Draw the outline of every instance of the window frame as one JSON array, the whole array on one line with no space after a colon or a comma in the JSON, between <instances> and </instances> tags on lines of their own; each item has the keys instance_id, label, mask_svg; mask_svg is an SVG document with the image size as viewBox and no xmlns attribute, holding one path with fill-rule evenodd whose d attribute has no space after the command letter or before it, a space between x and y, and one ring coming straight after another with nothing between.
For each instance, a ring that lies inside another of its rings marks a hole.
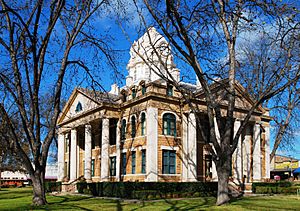
<instances>
[{"instance_id":1,"label":"window frame","mask_svg":"<svg viewBox=\"0 0 300 211\"><path fill-rule=\"evenodd\" d=\"M110 172L110 176L116 176L116 156L113 156L109 158L110 162L110 166L108 167L110 167L109 172Z\"/></svg>"},{"instance_id":2,"label":"window frame","mask_svg":"<svg viewBox=\"0 0 300 211\"><path fill-rule=\"evenodd\" d=\"M131 91L132 99L135 99L137 94L136 88L133 88Z\"/></svg>"},{"instance_id":3,"label":"window frame","mask_svg":"<svg viewBox=\"0 0 300 211\"><path fill-rule=\"evenodd\" d=\"M136 152L134 151L132 151L131 158L131 173L134 174L136 173Z\"/></svg>"},{"instance_id":4,"label":"window frame","mask_svg":"<svg viewBox=\"0 0 300 211\"><path fill-rule=\"evenodd\" d=\"M126 171L127 157L126 151L125 153L121 153L121 173L122 175L126 175L127 172Z\"/></svg>"},{"instance_id":5,"label":"window frame","mask_svg":"<svg viewBox=\"0 0 300 211\"><path fill-rule=\"evenodd\" d=\"M143 112L142 111L141 118L141 135L144 136L145 135L146 127L146 114Z\"/></svg>"},{"instance_id":6,"label":"window frame","mask_svg":"<svg viewBox=\"0 0 300 211\"><path fill-rule=\"evenodd\" d=\"M126 140L126 129L127 123L126 119L124 119L122 120L121 131L121 138L122 142L124 140Z\"/></svg>"},{"instance_id":7,"label":"window frame","mask_svg":"<svg viewBox=\"0 0 300 211\"><path fill-rule=\"evenodd\" d=\"M82 111L83 109L82 105L80 101L79 100L76 106L75 111L77 113Z\"/></svg>"},{"instance_id":8,"label":"window frame","mask_svg":"<svg viewBox=\"0 0 300 211\"><path fill-rule=\"evenodd\" d=\"M135 138L136 136L136 118L133 114L133 116L131 116L131 138Z\"/></svg>"},{"instance_id":9,"label":"window frame","mask_svg":"<svg viewBox=\"0 0 300 211\"><path fill-rule=\"evenodd\" d=\"M91 162L91 177L94 177L95 175L95 159L92 159Z\"/></svg>"},{"instance_id":10,"label":"window frame","mask_svg":"<svg viewBox=\"0 0 300 211\"><path fill-rule=\"evenodd\" d=\"M147 85L143 84L141 89L142 93L142 95L145 95L146 91L146 86Z\"/></svg>"},{"instance_id":11,"label":"window frame","mask_svg":"<svg viewBox=\"0 0 300 211\"><path fill-rule=\"evenodd\" d=\"M141 173L144 174L146 173L146 149L141 150L142 154L141 152Z\"/></svg>"},{"instance_id":12,"label":"window frame","mask_svg":"<svg viewBox=\"0 0 300 211\"><path fill-rule=\"evenodd\" d=\"M173 96L173 86L169 84L167 84L166 93L167 96Z\"/></svg>"},{"instance_id":13,"label":"window frame","mask_svg":"<svg viewBox=\"0 0 300 211\"><path fill-rule=\"evenodd\" d=\"M177 117L173 114L171 113L165 113L163 116L163 135L167 135L176 137L177 135L176 118Z\"/></svg>"},{"instance_id":14,"label":"window frame","mask_svg":"<svg viewBox=\"0 0 300 211\"><path fill-rule=\"evenodd\" d=\"M176 174L176 150L163 150L162 153L162 174Z\"/></svg>"}]
</instances>

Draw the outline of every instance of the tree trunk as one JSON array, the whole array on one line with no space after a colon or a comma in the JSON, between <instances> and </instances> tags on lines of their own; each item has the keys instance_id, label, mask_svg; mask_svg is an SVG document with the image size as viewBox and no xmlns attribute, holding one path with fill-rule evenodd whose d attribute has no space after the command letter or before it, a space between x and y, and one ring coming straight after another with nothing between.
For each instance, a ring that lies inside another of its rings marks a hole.
<instances>
[{"instance_id":1,"label":"tree trunk","mask_svg":"<svg viewBox=\"0 0 300 211\"><path fill-rule=\"evenodd\" d=\"M32 181L33 189L33 197L32 202L34 206L46 205L45 204L47 203L46 199L44 183L44 177L42 173L38 173L36 171L33 177L31 177Z\"/></svg>"},{"instance_id":2,"label":"tree trunk","mask_svg":"<svg viewBox=\"0 0 300 211\"><path fill-rule=\"evenodd\" d=\"M224 160L226 161L216 161L216 165L218 177L218 185L217 200L216 205L218 205L218 206L226 203L230 200L229 195L228 183L230 170L230 160L228 159ZM230 158L231 159L231 155Z\"/></svg>"}]
</instances>

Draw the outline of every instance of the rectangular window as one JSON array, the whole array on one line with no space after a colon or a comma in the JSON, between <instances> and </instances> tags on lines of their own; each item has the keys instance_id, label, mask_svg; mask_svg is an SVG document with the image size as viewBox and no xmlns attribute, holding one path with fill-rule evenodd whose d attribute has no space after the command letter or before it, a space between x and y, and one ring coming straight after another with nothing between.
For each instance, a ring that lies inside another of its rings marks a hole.
<instances>
[{"instance_id":1,"label":"rectangular window","mask_svg":"<svg viewBox=\"0 0 300 211\"><path fill-rule=\"evenodd\" d=\"M146 118L145 113L142 113L141 116L141 134L142 136L145 135L146 123Z\"/></svg>"},{"instance_id":2,"label":"rectangular window","mask_svg":"<svg viewBox=\"0 0 300 211\"><path fill-rule=\"evenodd\" d=\"M133 100L136 96L136 89L132 89L132 98Z\"/></svg>"},{"instance_id":3,"label":"rectangular window","mask_svg":"<svg viewBox=\"0 0 300 211\"><path fill-rule=\"evenodd\" d=\"M122 163L120 164L122 165L121 168L122 175L126 175L126 164L127 162L126 153L122 153L121 156Z\"/></svg>"},{"instance_id":4,"label":"rectangular window","mask_svg":"<svg viewBox=\"0 0 300 211\"><path fill-rule=\"evenodd\" d=\"M146 150L142 150L142 160L141 173L145 174L146 172Z\"/></svg>"},{"instance_id":5,"label":"rectangular window","mask_svg":"<svg viewBox=\"0 0 300 211\"><path fill-rule=\"evenodd\" d=\"M115 119L109 119L109 139L110 145L115 145L116 143L117 127L117 120Z\"/></svg>"},{"instance_id":6,"label":"rectangular window","mask_svg":"<svg viewBox=\"0 0 300 211\"><path fill-rule=\"evenodd\" d=\"M176 170L176 151L170 150L163 150L163 174L175 174Z\"/></svg>"},{"instance_id":7,"label":"rectangular window","mask_svg":"<svg viewBox=\"0 0 300 211\"><path fill-rule=\"evenodd\" d=\"M136 153L134 150L132 153L132 174L135 174L136 168Z\"/></svg>"},{"instance_id":8,"label":"rectangular window","mask_svg":"<svg viewBox=\"0 0 300 211\"><path fill-rule=\"evenodd\" d=\"M95 159L92 159L91 164L91 176L94 177L95 173Z\"/></svg>"},{"instance_id":9,"label":"rectangular window","mask_svg":"<svg viewBox=\"0 0 300 211\"><path fill-rule=\"evenodd\" d=\"M176 136L176 122L174 121L170 121L170 129L169 134L173 136Z\"/></svg>"},{"instance_id":10,"label":"rectangular window","mask_svg":"<svg viewBox=\"0 0 300 211\"><path fill-rule=\"evenodd\" d=\"M116 176L116 156L112 157L110 157L110 176Z\"/></svg>"},{"instance_id":11,"label":"rectangular window","mask_svg":"<svg viewBox=\"0 0 300 211\"><path fill-rule=\"evenodd\" d=\"M166 92L167 96L173 96L173 86L171 85L167 85L167 94Z\"/></svg>"},{"instance_id":12,"label":"rectangular window","mask_svg":"<svg viewBox=\"0 0 300 211\"><path fill-rule=\"evenodd\" d=\"M121 140L125 140L126 138L126 120L124 119L122 120L121 133Z\"/></svg>"},{"instance_id":13,"label":"rectangular window","mask_svg":"<svg viewBox=\"0 0 300 211\"><path fill-rule=\"evenodd\" d=\"M145 95L146 91L146 87L144 83L142 86L142 95Z\"/></svg>"}]
</instances>

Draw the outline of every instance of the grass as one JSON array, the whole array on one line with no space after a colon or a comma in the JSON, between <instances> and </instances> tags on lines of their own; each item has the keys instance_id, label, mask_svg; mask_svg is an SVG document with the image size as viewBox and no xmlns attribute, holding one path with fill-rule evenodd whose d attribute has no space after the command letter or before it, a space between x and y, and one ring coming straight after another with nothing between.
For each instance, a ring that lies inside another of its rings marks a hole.
<instances>
[{"instance_id":1,"label":"grass","mask_svg":"<svg viewBox=\"0 0 300 211\"><path fill-rule=\"evenodd\" d=\"M31 207L32 192L31 188L12 188L10 189L0 189L0 210L77 210L85 210L87 211L94 210L150 210L154 211L161 210L231 210L229 211L242 210L300 210L300 198L294 195L260 196L245 197L243 198L233 200L230 204L219 207L215 206L215 198L211 197L205 197L193 199L168 200L164 200L143 202L139 202L112 200L89 197L90 196L70 195L56 195L58 196L47 195L48 205L40 207Z\"/></svg>"}]
</instances>

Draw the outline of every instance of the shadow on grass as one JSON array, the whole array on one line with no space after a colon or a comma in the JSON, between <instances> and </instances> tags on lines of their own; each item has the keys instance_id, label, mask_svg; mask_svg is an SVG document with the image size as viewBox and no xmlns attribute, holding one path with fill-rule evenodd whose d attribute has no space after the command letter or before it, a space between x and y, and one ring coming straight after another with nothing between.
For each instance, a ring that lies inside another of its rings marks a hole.
<instances>
[{"instance_id":1,"label":"shadow on grass","mask_svg":"<svg viewBox=\"0 0 300 211\"><path fill-rule=\"evenodd\" d=\"M209 198L203 197L204 198L198 197L200 198L192 198L172 199L163 199L160 201L167 204L161 206L165 207L164 208L164 210L197 210L200 208L204 209L205 208L209 208L209 207L214 205L215 201L213 198ZM153 206L157 203L159 203L159 201L142 201L140 206L131 210L147 209L147 207ZM200 200L200 204L199 202Z\"/></svg>"},{"instance_id":2,"label":"shadow on grass","mask_svg":"<svg viewBox=\"0 0 300 211\"><path fill-rule=\"evenodd\" d=\"M170 205L172 206L168 209L166 210L192 210L198 208L203 208L208 207L212 205L210 201L206 198L200 198L198 199L191 199L196 201L199 200L203 201L202 203L198 203L194 205L191 204L189 200L189 202L185 201L177 200L169 200L165 199L165 202ZM185 199L184 199L182 200L187 200Z\"/></svg>"}]
</instances>

